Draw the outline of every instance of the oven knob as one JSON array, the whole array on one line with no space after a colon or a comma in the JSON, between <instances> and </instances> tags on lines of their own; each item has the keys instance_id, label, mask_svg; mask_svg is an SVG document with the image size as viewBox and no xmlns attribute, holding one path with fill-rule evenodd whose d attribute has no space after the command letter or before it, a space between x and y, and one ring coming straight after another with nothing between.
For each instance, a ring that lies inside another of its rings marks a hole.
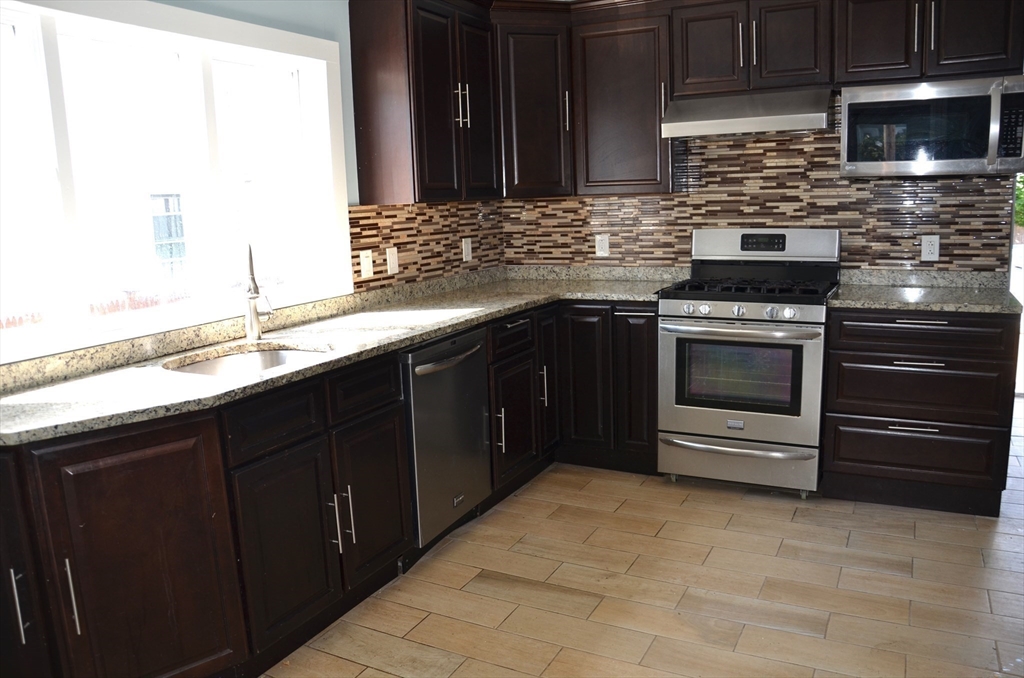
<instances>
[{"instance_id":1,"label":"oven knob","mask_svg":"<svg viewBox=\"0 0 1024 678\"><path fill-rule=\"evenodd\" d=\"M710 314L712 309L710 305L706 304L702 304L698 309L699 313L702 315L706 315Z\"/></svg>"},{"instance_id":2,"label":"oven knob","mask_svg":"<svg viewBox=\"0 0 1024 678\"><path fill-rule=\"evenodd\" d=\"M783 311L783 317L788 320L796 319L798 313L797 309L790 307L786 307Z\"/></svg>"},{"instance_id":3,"label":"oven knob","mask_svg":"<svg viewBox=\"0 0 1024 678\"><path fill-rule=\"evenodd\" d=\"M691 315L694 313L695 309L694 305L691 303L685 303L682 308L682 312L686 315Z\"/></svg>"},{"instance_id":4,"label":"oven knob","mask_svg":"<svg viewBox=\"0 0 1024 678\"><path fill-rule=\"evenodd\" d=\"M741 316L745 315L745 306L738 304L732 307L732 314L737 317L741 317Z\"/></svg>"},{"instance_id":5,"label":"oven knob","mask_svg":"<svg viewBox=\"0 0 1024 678\"><path fill-rule=\"evenodd\" d=\"M767 319L775 319L778 315L778 307L770 306L765 309L764 314Z\"/></svg>"}]
</instances>

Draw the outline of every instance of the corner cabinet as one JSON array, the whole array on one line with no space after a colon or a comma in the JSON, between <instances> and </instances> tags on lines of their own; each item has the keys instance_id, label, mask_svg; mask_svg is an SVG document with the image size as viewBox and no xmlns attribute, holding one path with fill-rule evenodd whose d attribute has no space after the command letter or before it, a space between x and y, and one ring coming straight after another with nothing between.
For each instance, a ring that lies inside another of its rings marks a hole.
<instances>
[{"instance_id":1,"label":"corner cabinet","mask_svg":"<svg viewBox=\"0 0 1024 678\"><path fill-rule=\"evenodd\" d=\"M651 17L573 26L572 30L573 100L575 111L575 178L577 195L667 193L670 189L669 140L661 138L661 124L668 98L669 53L669 22L667 17Z\"/></svg>"}]
</instances>

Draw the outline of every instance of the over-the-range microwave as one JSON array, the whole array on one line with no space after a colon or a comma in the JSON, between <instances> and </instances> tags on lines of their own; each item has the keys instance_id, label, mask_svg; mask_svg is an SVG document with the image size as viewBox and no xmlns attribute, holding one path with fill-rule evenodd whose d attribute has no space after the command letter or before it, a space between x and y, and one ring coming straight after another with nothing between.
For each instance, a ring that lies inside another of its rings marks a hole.
<instances>
[{"instance_id":1,"label":"over-the-range microwave","mask_svg":"<svg viewBox=\"0 0 1024 678\"><path fill-rule=\"evenodd\" d=\"M842 88L841 95L841 142L840 175L855 177L1002 174L1024 172L1022 145L1024 138L1024 75L951 81Z\"/></svg>"}]
</instances>

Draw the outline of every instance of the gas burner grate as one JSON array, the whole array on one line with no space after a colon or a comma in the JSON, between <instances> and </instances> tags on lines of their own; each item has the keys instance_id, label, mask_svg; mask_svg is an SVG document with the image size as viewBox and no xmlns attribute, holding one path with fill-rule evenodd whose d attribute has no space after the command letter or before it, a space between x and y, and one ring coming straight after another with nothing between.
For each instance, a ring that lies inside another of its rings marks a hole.
<instances>
[{"instance_id":1,"label":"gas burner grate","mask_svg":"<svg viewBox=\"0 0 1024 678\"><path fill-rule=\"evenodd\" d=\"M717 279L699 280L689 279L676 284L672 289L685 292L702 292L732 294L791 295L825 295L836 283L824 281L777 281L738 279Z\"/></svg>"}]
</instances>

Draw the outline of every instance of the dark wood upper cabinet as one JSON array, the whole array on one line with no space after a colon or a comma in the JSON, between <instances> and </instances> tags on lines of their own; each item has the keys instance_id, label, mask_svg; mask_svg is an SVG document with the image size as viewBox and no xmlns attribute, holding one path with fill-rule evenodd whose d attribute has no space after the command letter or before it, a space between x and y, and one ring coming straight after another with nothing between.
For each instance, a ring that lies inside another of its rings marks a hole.
<instances>
[{"instance_id":1,"label":"dark wood upper cabinet","mask_svg":"<svg viewBox=\"0 0 1024 678\"><path fill-rule=\"evenodd\" d=\"M559 393L558 370L557 312L554 307L537 312L536 317L537 336L538 402L538 444L543 455L554 448L560 441Z\"/></svg>"},{"instance_id":2,"label":"dark wood upper cabinet","mask_svg":"<svg viewBox=\"0 0 1024 678\"><path fill-rule=\"evenodd\" d=\"M925 72L930 75L973 73L986 71L1021 70L1024 45L1024 2L1016 0L935 0L929 3Z\"/></svg>"},{"instance_id":3,"label":"dark wood upper cabinet","mask_svg":"<svg viewBox=\"0 0 1024 678\"><path fill-rule=\"evenodd\" d=\"M613 315L614 387L615 446L618 451L656 455L657 415L657 346L658 326L656 309L652 304L631 306L615 306Z\"/></svg>"},{"instance_id":4,"label":"dark wood upper cabinet","mask_svg":"<svg viewBox=\"0 0 1024 678\"><path fill-rule=\"evenodd\" d=\"M466 198L500 197L501 185L499 176L500 136L497 98L495 51L493 30L490 23L459 15L459 42L461 85L464 99L463 118L463 167Z\"/></svg>"},{"instance_id":5,"label":"dark wood upper cabinet","mask_svg":"<svg viewBox=\"0 0 1024 678\"><path fill-rule=\"evenodd\" d=\"M493 486L497 488L512 478L527 464L539 456L536 434L536 363L534 351L528 351L490 366L491 398L491 425Z\"/></svg>"},{"instance_id":6,"label":"dark wood upper cabinet","mask_svg":"<svg viewBox=\"0 0 1024 678\"><path fill-rule=\"evenodd\" d=\"M614 443L612 424L612 372L611 327L612 321L611 308L607 305L574 304L561 307L559 318L559 376L560 382L563 442L567 444L581 444L593 447L611 448Z\"/></svg>"},{"instance_id":7,"label":"dark wood upper cabinet","mask_svg":"<svg viewBox=\"0 0 1024 678\"><path fill-rule=\"evenodd\" d=\"M502 98L504 149L505 195L509 197L540 197L572 194L572 137L570 111L569 30L565 26L503 25L497 26L499 43L499 63Z\"/></svg>"},{"instance_id":8,"label":"dark wood upper cabinet","mask_svg":"<svg viewBox=\"0 0 1024 678\"><path fill-rule=\"evenodd\" d=\"M575 110L575 180L577 195L612 194L666 193L670 190L669 140L661 138L661 122L667 101L669 62L668 17L651 17L575 26L572 31L573 99Z\"/></svg>"},{"instance_id":9,"label":"dark wood upper cabinet","mask_svg":"<svg viewBox=\"0 0 1024 678\"><path fill-rule=\"evenodd\" d=\"M212 419L202 419L125 434L104 436L30 449L31 479L34 511L41 524L38 532L53 617L63 646L64 674L77 676L208 675L241 662L247 653L224 476L216 425Z\"/></svg>"},{"instance_id":10,"label":"dark wood upper cabinet","mask_svg":"<svg viewBox=\"0 0 1024 678\"><path fill-rule=\"evenodd\" d=\"M831 0L751 0L749 4L752 42L750 53L750 85L752 89L820 84L828 84L831 80Z\"/></svg>"},{"instance_id":11,"label":"dark wood upper cabinet","mask_svg":"<svg viewBox=\"0 0 1024 678\"><path fill-rule=\"evenodd\" d=\"M925 0L838 0L837 9L835 45L836 81L842 83L921 76L923 49L921 26L926 9Z\"/></svg>"},{"instance_id":12,"label":"dark wood upper cabinet","mask_svg":"<svg viewBox=\"0 0 1024 678\"><path fill-rule=\"evenodd\" d=\"M733 2L678 8L672 11L673 82L672 96L692 94L746 90L750 83L749 65L750 53L744 37L749 36L748 5L746 0Z\"/></svg>"}]
</instances>

